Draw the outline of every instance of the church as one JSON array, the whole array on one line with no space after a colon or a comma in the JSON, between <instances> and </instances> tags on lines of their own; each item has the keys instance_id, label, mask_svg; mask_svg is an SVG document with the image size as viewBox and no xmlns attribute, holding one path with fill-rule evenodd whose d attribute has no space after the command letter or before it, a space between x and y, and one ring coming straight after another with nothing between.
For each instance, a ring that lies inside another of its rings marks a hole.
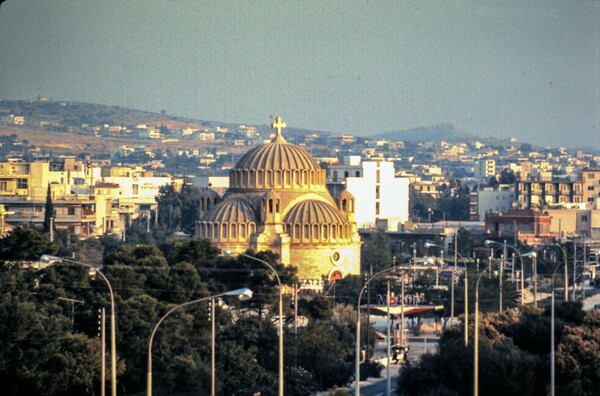
<instances>
[{"instance_id":1,"label":"church","mask_svg":"<svg viewBox=\"0 0 600 396\"><path fill-rule=\"evenodd\" d=\"M278 116L272 125L276 133L271 142L254 148L247 152L229 172L229 187L222 197L211 189L205 189L200 198L200 217L196 226L196 237L209 239L218 248L235 252L244 252L249 249L256 251L270 250L279 254L281 263L298 267L298 279L306 283L338 280L349 274L360 274L360 240L355 219L355 199L349 192L343 191L334 199L326 188L326 173L309 153L300 147L287 142L281 131L287 126Z\"/></svg>"}]
</instances>

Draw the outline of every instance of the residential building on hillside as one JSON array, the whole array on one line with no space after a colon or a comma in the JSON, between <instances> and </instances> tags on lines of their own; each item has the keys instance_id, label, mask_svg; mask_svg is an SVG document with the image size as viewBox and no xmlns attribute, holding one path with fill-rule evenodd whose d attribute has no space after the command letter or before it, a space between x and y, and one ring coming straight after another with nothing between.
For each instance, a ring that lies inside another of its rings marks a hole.
<instances>
[{"instance_id":1,"label":"residential building on hillside","mask_svg":"<svg viewBox=\"0 0 600 396\"><path fill-rule=\"evenodd\" d=\"M565 178L548 180L544 181L539 180L535 181L526 180L518 183L518 200L525 208L537 208L544 209L550 206L569 206L569 204L582 204L597 208L600 195L600 169L584 169L580 178L573 180Z\"/></svg>"},{"instance_id":2,"label":"residential building on hillside","mask_svg":"<svg viewBox=\"0 0 600 396\"><path fill-rule=\"evenodd\" d=\"M475 162L475 170L474 168L475 177L481 180L486 180L496 175L496 161L493 159L482 159Z\"/></svg>"}]
</instances>

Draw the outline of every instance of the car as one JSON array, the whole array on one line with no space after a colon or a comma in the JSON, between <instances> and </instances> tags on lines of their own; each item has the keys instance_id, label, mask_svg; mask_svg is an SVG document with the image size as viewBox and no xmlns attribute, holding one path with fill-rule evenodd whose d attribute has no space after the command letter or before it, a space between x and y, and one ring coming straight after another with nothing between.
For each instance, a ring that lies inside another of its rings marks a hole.
<instances>
[{"instance_id":1,"label":"car","mask_svg":"<svg viewBox=\"0 0 600 396\"><path fill-rule=\"evenodd\" d=\"M595 304L592 309L592 311L600 311L600 304Z\"/></svg>"}]
</instances>

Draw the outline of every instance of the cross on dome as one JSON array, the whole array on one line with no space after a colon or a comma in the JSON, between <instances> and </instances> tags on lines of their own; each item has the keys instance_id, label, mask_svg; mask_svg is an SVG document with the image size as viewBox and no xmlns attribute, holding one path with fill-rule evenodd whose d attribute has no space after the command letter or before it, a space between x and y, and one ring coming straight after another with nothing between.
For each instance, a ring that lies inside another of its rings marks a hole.
<instances>
[{"instance_id":1,"label":"cross on dome","mask_svg":"<svg viewBox=\"0 0 600 396\"><path fill-rule=\"evenodd\" d=\"M281 130L284 128L286 128L286 124L283 122L281 117L277 115L275 122L270 126L276 130L276 135L274 139L273 138L273 142L285 142L285 140L282 135Z\"/></svg>"}]
</instances>

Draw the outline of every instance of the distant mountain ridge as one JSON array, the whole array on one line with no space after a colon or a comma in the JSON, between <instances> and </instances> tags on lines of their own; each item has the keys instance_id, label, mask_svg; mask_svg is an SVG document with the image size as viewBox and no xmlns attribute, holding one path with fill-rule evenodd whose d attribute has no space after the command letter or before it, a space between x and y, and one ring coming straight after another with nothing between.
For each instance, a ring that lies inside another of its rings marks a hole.
<instances>
[{"instance_id":1,"label":"distant mountain ridge","mask_svg":"<svg viewBox=\"0 0 600 396\"><path fill-rule=\"evenodd\" d=\"M379 133L367 136L364 138L373 139L398 140L413 143L417 143L427 141L437 141L462 142L471 141L475 139L479 139L477 136L471 133L457 129L453 124L446 123L432 126L420 127L403 130L392 131Z\"/></svg>"}]
</instances>

